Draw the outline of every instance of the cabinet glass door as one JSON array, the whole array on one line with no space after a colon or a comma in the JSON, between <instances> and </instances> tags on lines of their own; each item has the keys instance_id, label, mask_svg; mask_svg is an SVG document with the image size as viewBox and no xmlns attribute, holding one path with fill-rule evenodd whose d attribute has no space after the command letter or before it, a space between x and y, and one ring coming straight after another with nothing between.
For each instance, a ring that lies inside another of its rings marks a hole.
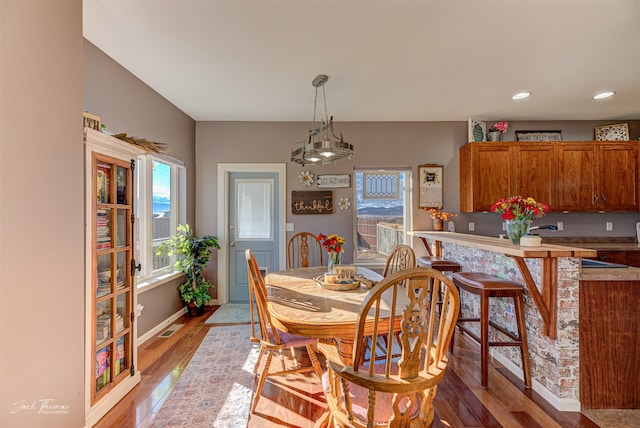
<instances>
[{"instance_id":1,"label":"cabinet glass door","mask_svg":"<svg viewBox=\"0 0 640 428\"><path fill-rule=\"evenodd\" d=\"M108 393L116 383L127 377L132 367L132 321L133 299L131 264L133 257L131 216L133 211L131 203L133 200L131 163L94 153L93 166L96 195L93 207L93 223L92 233L94 245L93 276L95 294L93 307L94 331L95 375L93 382L92 404L96 402Z\"/></svg>"}]
</instances>

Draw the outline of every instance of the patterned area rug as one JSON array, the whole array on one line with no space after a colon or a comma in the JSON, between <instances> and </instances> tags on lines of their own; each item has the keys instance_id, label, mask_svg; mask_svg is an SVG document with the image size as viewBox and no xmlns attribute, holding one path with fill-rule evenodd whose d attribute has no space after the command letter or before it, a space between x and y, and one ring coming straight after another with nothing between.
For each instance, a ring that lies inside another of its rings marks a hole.
<instances>
[{"instance_id":1,"label":"patterned area rug","mask_svg":"<svg viewBox=\"0 0 640 428\"><path fill-rule=\"evenodd\" d=\"M251 322L250 315L250 308L249 304L240 304L228 303L223 305L214 312L205 322L205 324L247 324ZM254 320L258 320L256 312Z\"/></svg>"},{"instance_id":2,"label":"patterned area rug","mask_svg":"<svg viewBox=\"0 0 640 428\"><path fill-rule=\"evenodd\" d=\"M185 370L154 418L150 426L156 428L170 427L193 428L211 427L222 428L247 426L254 382L253 368L257 359L259 348L257 344L249 342L250 325L237 325L211 328Z\"/></svg>"}]
</instances>

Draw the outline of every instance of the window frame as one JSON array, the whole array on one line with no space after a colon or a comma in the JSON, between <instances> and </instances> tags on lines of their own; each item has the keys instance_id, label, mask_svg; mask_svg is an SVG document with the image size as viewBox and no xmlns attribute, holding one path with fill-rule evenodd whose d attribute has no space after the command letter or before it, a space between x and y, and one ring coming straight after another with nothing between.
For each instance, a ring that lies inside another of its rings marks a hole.
<instances>
[{"instance_id":1,"label":"window frame","mask_svg":"<svg viewBox=\"0 0 640 428\"><path fill-rule=\"evenodd\" d=\"M152 221L153 209L153 161L168 165L171 170L170 180L171 192L170 217L170 236L175 234L178 224L186 224L186 168L183 161L161 154L147 154L139 157L137 172L138 200L138 209L136 213L136 227L138 233L136 258L141 267L138 277L138 290L146 288L151 284L166 278L171 278L176 273L173 268L174 256L168 266L154 271L153 266L154 253L153 249L153 225Z\"/></svg>"}]
</instances>

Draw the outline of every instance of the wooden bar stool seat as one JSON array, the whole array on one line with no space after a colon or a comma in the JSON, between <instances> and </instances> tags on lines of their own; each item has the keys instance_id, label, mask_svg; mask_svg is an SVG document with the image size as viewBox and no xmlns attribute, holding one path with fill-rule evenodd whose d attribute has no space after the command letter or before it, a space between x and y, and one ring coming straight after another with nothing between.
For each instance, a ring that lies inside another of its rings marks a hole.
<instances>
[{"instance_id":1,"label":"wooden bar stool seat","mask_svg":"<svg viewBox=\"0 0 640 428\"><path fill-rule=\"evenodd\" d=\"M481 350L481 385L486 389L488 381L489 346L518 346L520 350L525 383L526 387L531 388L531 379L529 357L524 310L524 286L520 283L508 280L503 280L488 274L475 272L458 272L451 274L454 284L466 291L480 296L480 316L475 318L458 318L457 325L461 332L466 333L480 344ZM518 334L516 335L489 319L489 301L490 297L500 297L513 298L515 306L515 312ZM489 330L490 326L496 329L509 338L511 341L489 341ZM470 322L480 322L480 336L467 328L464 324ZM453 351L453 338L450 345Z\"/></svg>"},{"instance_id":2,"label":"wooden bar stool seat","mask_svg":"<svg viewBox=\"0 0 640 428\"><path fill-rule=\"evenodd\" d=\"M441 272L458 272L461 270L461 266L457 263L453 261L445 259L441 257L435 256L423 256L417 258L417 265L420 267L425 267L432 268Z\"/></svg>"}]
</instances>

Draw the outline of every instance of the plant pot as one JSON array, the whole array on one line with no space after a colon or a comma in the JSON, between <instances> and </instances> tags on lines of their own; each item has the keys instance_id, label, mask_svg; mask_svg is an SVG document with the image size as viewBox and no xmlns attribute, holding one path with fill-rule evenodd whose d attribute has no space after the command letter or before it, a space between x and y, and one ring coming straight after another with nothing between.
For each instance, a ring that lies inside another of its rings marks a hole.
<instances>
[{"instance_id":1,"label":"plant pot","mask_svg":"<svg viewBox=\"0 0 640 428\"><path fill-rule=\"evenodd\" d=\"M443 231L443 229L444 221L441 219L433 219L432 224L433 222L433 230L436 231Z\"/></svg>"},{"instance_id":2,"label":"plant pot","mask_svg":"<svg viewBox=\"0 0 640 428\"><path fill-rule=\"evenodd\" d=\"M187 303L187 307L189 316L194 317L203 315L204 311L204 305L198 307L193 303Z\"/></svg>"}]
</instances>

